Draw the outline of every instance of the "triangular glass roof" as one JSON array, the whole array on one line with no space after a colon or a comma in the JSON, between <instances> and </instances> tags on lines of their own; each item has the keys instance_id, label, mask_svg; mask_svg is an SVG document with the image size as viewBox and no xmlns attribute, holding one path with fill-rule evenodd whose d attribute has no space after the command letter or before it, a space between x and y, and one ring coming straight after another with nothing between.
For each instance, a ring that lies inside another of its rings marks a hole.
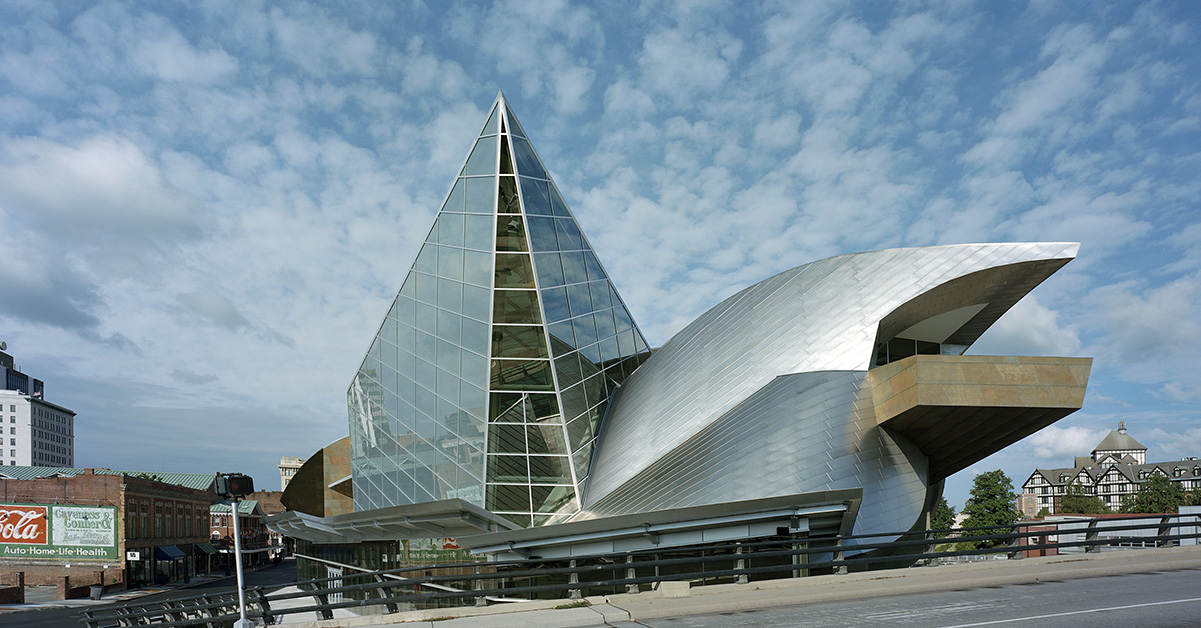
<instances>
[{"instance_id":1,"label":"triangular glass roof","mask_svg":"<svg viewBox=\"0 0 1201 628\"><path fill-rule=\"evenodd\" d=\"M356 510L452 498L473 502L527 527L559 521L577 512L600 421L613 390L650 355L646 342L501 93L498 97L348 392Z\"/></svg>"}]
</instances>

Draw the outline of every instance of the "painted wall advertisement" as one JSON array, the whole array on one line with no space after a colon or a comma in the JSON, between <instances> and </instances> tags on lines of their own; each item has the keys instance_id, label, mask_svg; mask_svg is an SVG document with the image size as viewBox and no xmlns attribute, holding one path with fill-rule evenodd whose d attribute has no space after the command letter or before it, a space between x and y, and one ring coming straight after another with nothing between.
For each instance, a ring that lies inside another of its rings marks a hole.
<instances>
[{"instance_id":1,"label":"painted wall advertisement","mask_svg":"<svg viewBox=\"0 0 1201 628\"><path fill-rule=\"evenodd\" d=\"M0 558L38 558L92 560L119 560L116 507L104 507L31 504L0 504Z\"/></svg>"}]
</instances>

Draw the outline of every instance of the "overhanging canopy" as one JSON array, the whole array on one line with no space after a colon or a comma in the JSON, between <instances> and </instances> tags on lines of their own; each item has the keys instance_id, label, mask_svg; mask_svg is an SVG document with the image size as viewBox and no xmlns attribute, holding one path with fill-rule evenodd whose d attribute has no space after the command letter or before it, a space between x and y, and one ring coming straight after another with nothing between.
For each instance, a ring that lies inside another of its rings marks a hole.
<instances>
[{"instance_id":1,"label":"overhanging canopy","mask_svg":"<svg viewBox=\"0 0 1201 628\"><path fill-rule=\"evenodd\" d=\"M292 511L270 516L265 521L268 528L287 537L303 539L317 544L354 543L368 541L416 538L455 538L482 533L516 529L515 524L484 509L459 499L452 499L370 510L327 517L320 517Z\"/></svg>"}]
</instances>

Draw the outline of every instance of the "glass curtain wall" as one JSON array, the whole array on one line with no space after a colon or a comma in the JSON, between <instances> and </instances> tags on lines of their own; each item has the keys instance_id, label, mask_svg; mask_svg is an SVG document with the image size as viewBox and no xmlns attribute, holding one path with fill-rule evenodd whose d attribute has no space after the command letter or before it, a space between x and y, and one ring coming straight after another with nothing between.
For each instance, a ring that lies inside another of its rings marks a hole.
<instances>
[{"instance_id":1,"label":"glass curtain wall","mask_svg":"<svg viewBox=\"0 0 1201 628\"><path fill-rule=\"evenodd\" d=\"M356 510L451 498L473 502L527 527L557 521L577 512L599 423L612 390L650 355L648 347L505 101L499 97L348 392Z\"/></svg>"}]
</instances>

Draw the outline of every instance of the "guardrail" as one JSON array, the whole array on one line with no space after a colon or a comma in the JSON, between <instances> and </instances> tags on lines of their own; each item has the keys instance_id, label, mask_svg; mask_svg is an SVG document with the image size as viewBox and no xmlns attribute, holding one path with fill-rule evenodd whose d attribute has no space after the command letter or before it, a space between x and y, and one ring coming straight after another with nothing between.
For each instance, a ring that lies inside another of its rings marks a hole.
<instances>
[{"instance_id":1,"label":"guardrail","mask_svg":"<svg viewBox=\"0 0 1201 628\"><path fill-rule=\"evenodd\" d=\"M386 614L416 608L514 602L525 598L577 600L587 594L633 593L669 581L688 581L698 585L726 582L746 583L750 580L906 566L961 557L1000 555L1013 559L1032 552L1072 550L1090 552L1136 544L1166 546L1201 538L1197 515L1144 515L1019 523L1015 525L822 537L785 537L749 542L736 542L579 557L554 561L534 559L429 565L374 571L304 556L344 569L343 575L294 583L298 591L266 593L260 586L246 588L247 617L271 625L287 614L312 613L329 620L336 609L360 609ZM84 610L81 621L93 628L110 628L153 624L161 628L190 626L229 627L239 618L236 591L156 603L132 604ZM455 575L424 575L435 570L470 570ZM954 550L965 543L977 547ZM345 574L347 567L360 573Z\"/></svg>"}]
</instances>

